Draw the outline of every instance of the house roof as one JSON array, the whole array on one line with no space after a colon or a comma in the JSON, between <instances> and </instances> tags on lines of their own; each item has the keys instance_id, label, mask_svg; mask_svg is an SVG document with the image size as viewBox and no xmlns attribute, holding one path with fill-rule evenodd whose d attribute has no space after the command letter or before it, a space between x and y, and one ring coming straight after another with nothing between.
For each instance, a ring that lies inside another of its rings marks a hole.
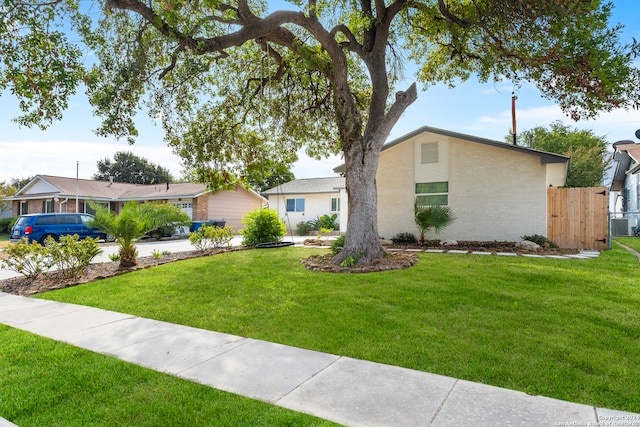
<instances>
[{"instance_id":1,"label":"house roof","mask_svg":"<svg viewBox=\"0 0 640 427\"><path fill-rule=\"evenodd\" d=\"M288 182L264 191L262 194L266 196L273 195L323 193L335 193L341 188L345 188L345 178L341 177L326 177L322 178L299 179Z\"/></svg>"},{"instance_id":2,"label":"house roof","mask_svg":"<svg viewBox=\"0 0 640 427\"><path fill-rule=\"evenodd\" d=\"M191 183L176 183L152 185L141 185L103 181L70 178L46 175L38 175L13 196L5 198L9 200L49 197L73 197L90 198L98 200L141 200L164 199L196 197L206 192L206 185Z\"/></svg>"},{"instance_id":3,"label":"house roof","mask_svg":"<svg viewBox=\"0 0 640 427\"><path fill-rule=\"evenodd\" d=\"M624 140L613 143L614 152L613 159L616 164L610 189L612 191L620 191L623 189L625 180L628 174L634 174L640 171L640 144L637 144L629 140Z\"/></svg>"},{"instance_id":4,"label":"house roof","mask_svg":"<svg viewBox=\"0 0 640 427\"><path fill-rule=\"evenodd\" d=\"M568 156L557 154L520 146L504 142L497 141L460 133L432 127L427 126L423 126L403 136L389 142L384 145L382 149L383 151L400 144L414 137L423 133L431 133L461 139L468 141L519 152L526 154L539 156L542 164L553 163L568 163L570 158ZM345 165L343 164L333 169L337 173L345 173Z\"/></svg>"}]
</instances>

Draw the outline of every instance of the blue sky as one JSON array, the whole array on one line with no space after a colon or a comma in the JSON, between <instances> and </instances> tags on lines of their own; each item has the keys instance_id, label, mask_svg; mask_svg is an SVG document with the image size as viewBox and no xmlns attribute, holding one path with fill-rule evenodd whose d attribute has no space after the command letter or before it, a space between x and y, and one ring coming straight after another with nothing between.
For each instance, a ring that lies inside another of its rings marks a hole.
<instances>
[{"instance_id":1,"label":"blue sky","mask_svg":"<svg viewBox=\"0 0 640 427\"><path fill-rule=\"evenodd\" d=\"M36 128L21 128L10 119L19 115L16 99L6 93L0 97L0 153L2 157L0 164L0 182L13 178L44 174L75 177L77 164L80 178L90 178L96 170L96 162L103 158L112 158L116 151L128 151L168 168L175 177L181 176L181 160L164 144L162 130L142 113L138 122L140 135L135 145L131 146L125 142L96 136L93 132L100 122L91 115L91 108L81 94L72 100L63 120L42 131ZM471 79L453 89L440 85L419 92L419 99L410 106L393 130L390 139L395 139L422 126L430 126L500 141L511 131L511 94L514 86L509 82L482 85ZM557 119L579 128L591 129L596 135L605 137L609 144L624 139L637 140L633 134L640 128L640 111L616 111L600 114L595 120L574 122L567 118L553 102L543 98L533 85L525 84L517 91L517 128L519 132L538 126L547 126ZM640 2L636 0L614 0L615 7L612 22L625 25L623 40L629 42L633 36L640 41ZM341 163L339 156L317 161L303 156L293 169L297 178L333 176L332 169ZM407 74L405 87L412 82L413 76Z\"/></svg>"}]
</instances>

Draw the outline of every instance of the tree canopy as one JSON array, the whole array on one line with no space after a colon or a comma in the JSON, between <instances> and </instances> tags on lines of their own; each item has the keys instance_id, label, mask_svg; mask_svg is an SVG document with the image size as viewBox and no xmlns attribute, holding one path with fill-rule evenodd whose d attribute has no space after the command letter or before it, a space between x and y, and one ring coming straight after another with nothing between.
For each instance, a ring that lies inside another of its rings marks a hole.
<instances>
[{"instance_id":1,"label":"tree canopy","mask_svg":"<svg viewBox=\"0 0 640 427\"><path fill-rule=\"evenodd\" d=\"M579 129L565 124L560 121L556 121L547 128L540 126L520 133L517 138L518 144L540 150L569 156L570 160L566 183L566 187L590 187L601 186L607 169L611 161L607 156L607 142L604 136L596 136L591 130Z\"/></svg>"},{"instance_id":2,"label":"tree canopy","mask_svg":"<svg viewBox=\"0 0 640 427\"><path fill-rule=\"evenodd\" d=\"M316 158L329 153L343 153L350 213L345 244L335 263L351 255L362 264L384 256L377 234L377 199L375 180L379 152L398 119L419 94L415 83L399 88L406 61L417 63L417 78L426 88L440 81L452 86L473 76L483 82L503 80L534 82L545 97L555 100L571 118L591 117L600 111L633 104L637 100L638 72L632 64L634 47L620 43L620 26L608 26L612 4L595 0L363 0L356 2L341 0L292 0L280 10L271 10L267 1L231 0L106 0L86 6L75 0L5 0L0 25L0 49L4 54L0 76L0 90L9 87L20 99L21 123L45 126L60 117L69 97L83 83L96 114L104 119L97 133L132 139L137 135L133 116L144 106L152 117L162 119L168 142L198 179L218 188L233 185L258 158L288 165L295 161L300 148ZM82 62L91 53L91 64Z\"/></svg>"},{"instance_id":3,"label":"tree canopy","mask_svg":"<svg viewBox=\"0 0 640 427\"><path fill-rule=\"evenodd\" d=\"M93 175L92 179L107 181L111 179L115 182L138 184L155 184L160 183L173 182L173 178L168 169L156 165L144 158L137 156L130 152L116 152L113 160L106 158L102 159L97 162L98 171Z\"/></svg>"}]
</instances>

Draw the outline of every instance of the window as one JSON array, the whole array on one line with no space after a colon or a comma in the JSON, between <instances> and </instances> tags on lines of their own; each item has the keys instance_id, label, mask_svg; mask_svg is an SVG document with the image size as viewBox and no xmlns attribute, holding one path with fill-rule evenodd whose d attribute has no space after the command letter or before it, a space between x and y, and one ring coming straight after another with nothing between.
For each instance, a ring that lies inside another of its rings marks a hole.
<instances>
[{"instance_id":1,"label":"window","mask_svg":"<svg viewBox=\"0 0 640 427\"><path fill-rule=\"evenodd\" d=\"M42 212L45 213L53 213L53 201L51 200L46 200L48 201L43 201L43 208Z\"/></svg>"},{"instance_id":2,"label":"window","mask_svg":"<svg viewBox=\"0 0 640 427\"><path fill-rule=\"evenodd\" d=\"M331 212L340 212L340 198L331 198Z\"/></svg>"},{"instance_id":3,"label":"window","mask_svg":"<svg viewBox=\"0 0 640 427\"><path fill-rule=\"evenodd\" d=\"M416 183L415 185L416 201L417 205L421 207L425 206L448 205L448 182L433 182L431 183Z\"/></svg>"},{"instance_id":4,"label":"window","mask_svg":"<svg viewBox=\"0 0 640 427\"><path fill-rule=\"evenodd\" d=\"M421 144L421 164L438 163L438 142L430 143Z\"/></svg>"},{"instance_id":5,"label":"window","mask_svg":"<svg viewBox=\"0 0 640 427\"><path fill-rule=\"evenodd\" d=\"M286 211L289 212L304 212L305 199L303 198L299 198L297 199L286 199Z\"/></svg>"},{"instance_id":6,"label":"window","mask_svg":"<svg viewBox=\"0 0 640 427\"><path fill-rule=\"evenodd\" d=\"M19 204L19 214L22 215L28 214L28 202L24 201L21 201Z\"/></svg>"}]
</instances>

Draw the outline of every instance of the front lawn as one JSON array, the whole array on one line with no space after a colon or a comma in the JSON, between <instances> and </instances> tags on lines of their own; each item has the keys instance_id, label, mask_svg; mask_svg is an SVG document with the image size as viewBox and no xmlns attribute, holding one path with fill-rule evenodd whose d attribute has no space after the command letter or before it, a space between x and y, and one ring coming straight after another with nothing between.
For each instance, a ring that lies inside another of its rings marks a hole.
<instances>
[{"instance_id":1,"label":"front lawn","mask_svg":"<svg viewBox=\"0 0 640 427\"><path fill-rule=\"evenodd\" d=\"M300 259L318 250L291 248L243 251L179 262L42 295L41 298L87 305L186 325L431 372L591 405L640 412L640 302L639 267L637 258L615 244L613 249L592 260L568 260L445 254L421 254L419 263L412 269L362 275L309 272L300 264Z\"/></svg>"}]
</instances>

